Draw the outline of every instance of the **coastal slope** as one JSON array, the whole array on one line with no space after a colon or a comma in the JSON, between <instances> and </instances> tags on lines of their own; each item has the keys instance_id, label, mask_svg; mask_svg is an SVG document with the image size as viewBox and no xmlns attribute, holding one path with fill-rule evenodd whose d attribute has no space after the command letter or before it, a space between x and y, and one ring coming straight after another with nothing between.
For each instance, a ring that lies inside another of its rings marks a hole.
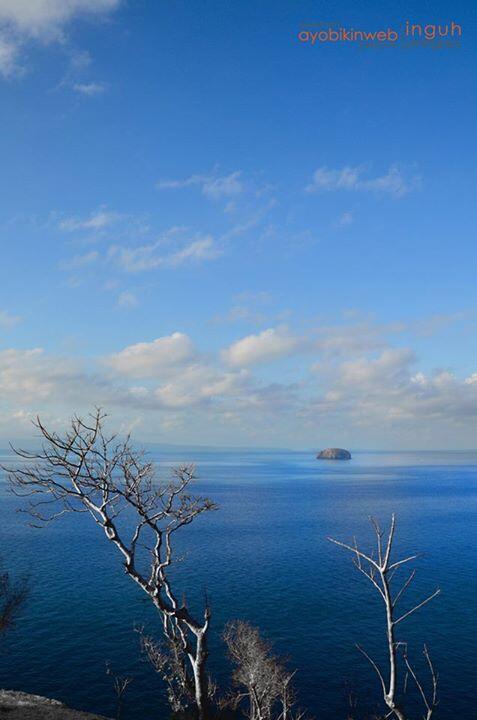
<instances>
[{"instance_id":1,"label":"coastal slope","mask_svg":"<svg viewBox=\"0 0 477 720\"><path fill-rule=\"evenodd\" d=\"M68 708L60 702L39 696L16 691L0 690L0 718L7 718L10 720L109 720L103 716L72 710Z\"/></svg>"}]
</instances>

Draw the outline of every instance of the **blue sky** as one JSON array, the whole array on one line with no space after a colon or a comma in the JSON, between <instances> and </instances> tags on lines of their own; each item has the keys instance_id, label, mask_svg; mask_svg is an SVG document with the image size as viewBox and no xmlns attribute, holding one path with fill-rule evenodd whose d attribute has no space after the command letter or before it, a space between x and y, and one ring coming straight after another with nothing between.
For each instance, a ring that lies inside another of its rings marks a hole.
<instances>
[{"instance_id":1,"label":"blue sky","mask_svg":"<svg viewBox=\"0 0 477 720\"><path fill-rule=\"evenodd\" d=\"M329 444L382 448L474 447L477 416L476 249L475 236L476 16L469 2L348 2L180 0L0 0L0 198L0 439L31 434L30 419L38 412L59 427L72 412L103 403L120 428L130 428L142 440L225 445L323 446ZM303 43L297 34L320 24L371 31L392 28L402 34L396 44ZM424 25L461 25L463 35L446 48L432 40L409 48L402 36L406 20Z\"/></svg>"}]
</instances>

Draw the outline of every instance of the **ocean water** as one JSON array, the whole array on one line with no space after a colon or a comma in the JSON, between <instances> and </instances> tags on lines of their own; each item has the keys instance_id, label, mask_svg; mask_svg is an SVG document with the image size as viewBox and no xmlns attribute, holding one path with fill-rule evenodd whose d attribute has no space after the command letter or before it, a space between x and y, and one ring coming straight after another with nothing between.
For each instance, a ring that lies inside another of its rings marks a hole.
<instances>
[{"instance_id":1,"label":"ocean water","mask_svg":"<svg viewBox=\"0 0 477 720\"><path fill-rule=\"evenodd\" d=\"M161 474L180 461L196 461L199 473L196 491L216 500L220 510L201 517L180 535L182 560L174 579L192 607L199 607L206 589L213 610L210 671L224 685L229 671L220 637L225 621L241 617L259 626L296 672L296 684L301 702L317 720L346 720L350 692L357 701L357 717L365 717L379 706L379 688L373 672L354 646L358 642L379 659L385 652L382 608L369 583L353 568L350 556L325 540L328 535L349 541L354 534L364 545L373 541L367 516L374 515L384 524L395 511L397 519L396 551L400 554L422 551L414 588L401 607L440 586L443 594L399 627L401 639L409 641L409 653L422 670L421 645L428 645L440 676L440 703L437 717L442 720L473 719L477 658L477 580L476 567L477 453L356 453L350 462L317 461L312 452L172 450L154 454ZM158 619L139 589L123 574L118 554L86 515L68 516L42 530L28 527L26 517L16 512L18 502L0 479L0 554L10 570L31 575L32 593L18 626L0 643L0 686L56 697L77 708L112 715L115 703L111 682L104 669L107 660L117 673L135 677L125 697L123 720L154 720L168 717L160 681L140 656L136 625L144 625L152 633L161 633Z\"/></svg>"}]
</instances>

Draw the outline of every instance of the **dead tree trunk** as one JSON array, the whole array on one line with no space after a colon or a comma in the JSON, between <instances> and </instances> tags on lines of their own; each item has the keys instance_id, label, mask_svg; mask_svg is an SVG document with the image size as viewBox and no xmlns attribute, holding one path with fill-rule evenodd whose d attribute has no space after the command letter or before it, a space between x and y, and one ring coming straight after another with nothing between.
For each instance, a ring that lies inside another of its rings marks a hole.
<instances>
[{"instance_id":1,"label":"dead tree trunk","mask_svg":"<svg viewBox=\"0 0 477 720\"><path fill-rule=\"evenodd\" d=\"M207 640L208 618L206 624L196 631L196 642L195 655L190 658L193 670L194 679L195 701L198 711L199 720L205 720L209 714L208 699L208 682L205 670L208 653L207 650Z\"/></svg>"}]
</instances>

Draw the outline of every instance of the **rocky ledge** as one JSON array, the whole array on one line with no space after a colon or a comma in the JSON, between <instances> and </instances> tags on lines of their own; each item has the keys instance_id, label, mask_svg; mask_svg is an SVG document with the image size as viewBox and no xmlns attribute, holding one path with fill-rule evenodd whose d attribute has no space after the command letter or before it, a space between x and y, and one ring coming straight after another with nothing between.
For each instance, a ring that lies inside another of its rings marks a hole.
<instances>
[{"instance_id":1,"label":"rocky ledge","mask_svg":"<svg viewBox=\"0 0 477 720\"><path fill-rule=\"evenodd\" d=\"M7 718L10 720L109 720L103 716L83 712L75 711L68 708L60 702L42 697L21 692L13 691L0 690L0 718Z\"/></svg>"},{"instance_id":2,"label":"rocky ledge","mask_svg":"<svg viewBox=\"0 0 477 720\"><path fill-rule=\"evenodd\" d=\"M336 460L351 460L351 453L345 449L339 448L328 448L323 450L317 455L317 459Z\"/></svg>"}]
</instances>

